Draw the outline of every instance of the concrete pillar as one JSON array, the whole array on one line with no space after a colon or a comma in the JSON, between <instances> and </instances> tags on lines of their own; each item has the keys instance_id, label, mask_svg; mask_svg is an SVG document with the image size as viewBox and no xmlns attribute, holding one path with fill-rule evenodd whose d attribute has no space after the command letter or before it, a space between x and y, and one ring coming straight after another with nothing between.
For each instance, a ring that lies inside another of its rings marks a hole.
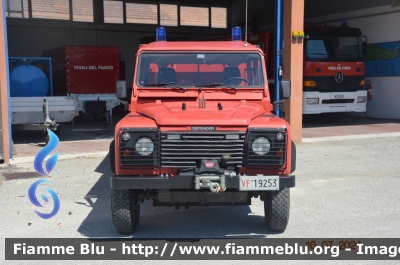
<instances>
[{"instance_id":1,"label":"concrete pillar","mask_svg":"<svg viewBox=\"0 0 400 265\"><path fill-rule=\"evenodd\" d=\"M285 104L284 111L285 115L284 119L288 121L291 127L292 138L294 142L302 142L302 112L303 68L303 39L296 39L292 38L292 32L295 31L304 30L304 0L284 0L284 20L283 24L284 26L283 35L284 45L283 68L284 72L283 79L291 81L291 97Z\"/></svg>"},{"instance_id":2,"label":"concrete pillar","mask_svg":"<svg viewBox=\"0 0 400 265\"><path fill-rule=\"evenodd\" d=\"M1 114L0 123L0 141L2 141L0 145L1 150L0 151L1 158L3 163L9 163L10 156L9 117L8 102L7 73L7 68L6 59L8 59L7 55L6 44L6 38L4 37L6 33L5 26L5 22L6 18L4 17L5 13L4 12L5 2L1 0L0 9L0 71L0 116Z\"/></svg>"}]
</instances>

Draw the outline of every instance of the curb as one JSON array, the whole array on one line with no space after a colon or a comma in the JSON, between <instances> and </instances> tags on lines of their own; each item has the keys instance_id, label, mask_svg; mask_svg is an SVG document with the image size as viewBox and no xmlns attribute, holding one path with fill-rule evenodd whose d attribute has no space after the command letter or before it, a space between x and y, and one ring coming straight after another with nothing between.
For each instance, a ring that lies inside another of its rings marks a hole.
<instances>
[{"instance_id":1,"label":"curb","mask_svg":"<svg viewBox=\"0 0 400 265\"><path fill-rule=\"evenodd\" d=\"M71 154L59 155L58 160L65 160L79 158L94 158L103 157L107 156L109 152L107 151L100 151L102 152L83 153L75 154ZM15 158L11 159L9 164L12 165L26 163L33 163L35 158L35 156L28 156L30 157L25 157Z\"/></svg>"},{"instance_id":2,"label":"curb","mask_svg":"<svg viewBox=\"0 0 400 265\"><path fill-rule=\"evenodd\" d=\"M369 134L355 135L339 136L311 138L304 138L302 139L302 143L314 143L321 142L340 141L349 140L370 139L381 138L396 137L400 137L400 132L397 132L393 133L389 133Z\"/></svg>"},{"instance_id":3,"label":"curb","mask_svg":"<svg viewBox=\"0 0 400 265\"><path fill-rule=\"evenodd\" d=\"M304 138L303 138L301 143L314 143L323 142L342 141L349 140L370 139L381 138L396 137L400 137L400 132L396 132L394 133L367 134L359 135L336 136L328 137ZM108 155L109 151L103 151L99 152L79 153L69 154L59 155L58 160L64 160L80 158L93 158L104 157ZM14 158L10 160L9 164L12 165L27 163L34 163L35 156L26 157ZM8 164L1 164L0 168L3 167L8 166Z\"/></svg>"}]
</instances>

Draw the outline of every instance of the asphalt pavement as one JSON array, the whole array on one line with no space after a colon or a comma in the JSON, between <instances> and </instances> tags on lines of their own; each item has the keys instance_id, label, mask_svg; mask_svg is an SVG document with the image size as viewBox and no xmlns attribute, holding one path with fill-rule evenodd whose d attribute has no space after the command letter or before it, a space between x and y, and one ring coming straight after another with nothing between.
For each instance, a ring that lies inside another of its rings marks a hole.
<instances>
[{"instance_id":1,"label":"asphalt pavement","mask_svg":"<svg viewBox=\"0 0 400 265\"><path fill-rule=\"evenodd\" d=\"M258 199L252 199L252 206L192 207L188 210L182 209L153 207L148 200L142 205L140 225L134 234L128 237L140 238L317 238L400 238L400 232L400 180L400 137L386 137L297 144L296 188L291 189L290 221L286 231L282 233L270 232L264 224L263 203ZM36 178L11 180L0 179L0 238L26 237L31 238L66 238L95 237L124 238L114 230L110 209L110 168L108 155L100 157L83 157L72 159L60 160L52 171L48 186L58 193L62 205L57 215L49 219L42 219L35 214L36 207L28 200L27 191ZM33 163L26 163L0 167L0 173L15 172L34 172ZM44 264L45 262L21 262L11 264ZM51 211L52 205L40 210L41 212ZM230 264L237 263L232 261L218 261L219 263ZM99 264L98 260L84 263L87 264ZM0 251L0 259L4 261L4 252ZM4 241L0 241L0 249L4 249ZM361 264L376 264L372 261L367 262ZM251 264L262 264L253 260Z\"/></svg>"}]
</instances>

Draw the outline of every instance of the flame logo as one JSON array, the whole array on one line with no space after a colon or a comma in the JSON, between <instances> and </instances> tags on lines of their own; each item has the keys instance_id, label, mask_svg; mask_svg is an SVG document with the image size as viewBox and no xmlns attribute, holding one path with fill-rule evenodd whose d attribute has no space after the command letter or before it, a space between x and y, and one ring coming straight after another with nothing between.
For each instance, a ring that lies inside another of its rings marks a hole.
<instances>
[{"instance_id":1,"label":"flame logo","mask_svg":"<svg viewBox=\"0 0 400 265\"><path fill-rule=\"evenodd\" d=\"M48 144L38 152L34 160L34 167L37 172L43 176L47 176L49 174L56 164L58 160L58 151L46 161L46 168L47 174L44 170L42 165L44 160L51 152L55 150L58 145L59 141L58 137L54 134L51 130L47 129L48 134L50 139L49 140Z\"/></svg>"},{"instance_id":2,"label":"flame logo","mask_svg":"<svg viewBox=\"0 0 400 265\"><path fill-rule=\"evenodd\" d=\"M58 137L50 130L48 128L47 130L49 137L49 141L47 145L38 152L34 160L34 167L37 172L43 176L47 176L52 171L56 164L58 160L58 150L49 158L46 163L46 172L43 168L43 163L45 159L49 154L55 150L58 145L59 141ZM56 192L49 188L44 188L51 196L53 200L54 204L53 210L49 214L39 212L35 210L36 214L43 219L47 219L52 217L57 214L60 208L60 201L58 196ZM30 200L35 206L44 208L42 204L41 204L36 196L36 191L38 186L42 183L49 183L49 181L45 179L40 179L31 185L28 191L28 196ZM42 193L41 197L46 203L49 202L48 198Z\"/></svg>"},{"instance_id":3,"label":"flame logo","mask_svg":"<svg viewBox=\"0 0 400 265\"><path fill-rule=\"evenodd\" d=\"M46 191L50 194L52 198L54 203L54 207L52 211L49 214L41 213L35 210L36 214L40 217L44 219L48 219L52 217L57 214L60 208L60 201L58 196L55 191L49 188L45 188ZM35 206L44 208L43 207L43 206L38 200L36 196L36 190L38 186L42 183L48 183L50 182L45 179L40 179L32 184L28 191L28 195L30 200ZM43 194L41 196L43 200L47 203L49 201L47 197Z\"/></svg>"}]
</instances>

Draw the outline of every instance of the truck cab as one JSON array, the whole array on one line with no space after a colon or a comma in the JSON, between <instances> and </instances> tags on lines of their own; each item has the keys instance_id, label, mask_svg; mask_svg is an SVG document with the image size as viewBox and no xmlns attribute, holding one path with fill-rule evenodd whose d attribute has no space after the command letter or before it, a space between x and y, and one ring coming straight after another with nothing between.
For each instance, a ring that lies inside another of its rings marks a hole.
<instances>
[{"instance_id":1,"label":"truck cab","mask_svg":"<svg viewBox=\"0 0 400 265\"><path fill-rule=\"evenodd\" d=\"M368 96L364 80L365 70L365 66L363 52L362 34L360 29L348 27L346 23L339 27L311 25L304 28L305 35L304 54L303 114L337 113L356 112L366 112L366 108Z\"/></svg>"},{"instance_id":2,"label":"truck cab","mask_svg":"<svg viewBox=\"0 0 400 265\"><path fill-rule=\"evenodd\" d=\"M111 204L113 220L116 230L122 234L133 233L139 224L140 206L146 199L153 200L153 206L169 206L180 207L220 205L251 205L252 198L260 198L264 203L266 225L271 230L283 231L287 227L289 215L290 193L289 189L295 186L295 146L291 139L290 126L286 121L272 114L273 106L269 93L263 51L258 47L241 41L177 42L159 41L140 46L137 55L129 112L115 127L115 140L110 144L111 184ZM120 80L117 84L117 94L121 98L126 97L126 83ZM290 87L282 86L282 96L287 99L290 94Z\"/></svg>"}]
</instances>

